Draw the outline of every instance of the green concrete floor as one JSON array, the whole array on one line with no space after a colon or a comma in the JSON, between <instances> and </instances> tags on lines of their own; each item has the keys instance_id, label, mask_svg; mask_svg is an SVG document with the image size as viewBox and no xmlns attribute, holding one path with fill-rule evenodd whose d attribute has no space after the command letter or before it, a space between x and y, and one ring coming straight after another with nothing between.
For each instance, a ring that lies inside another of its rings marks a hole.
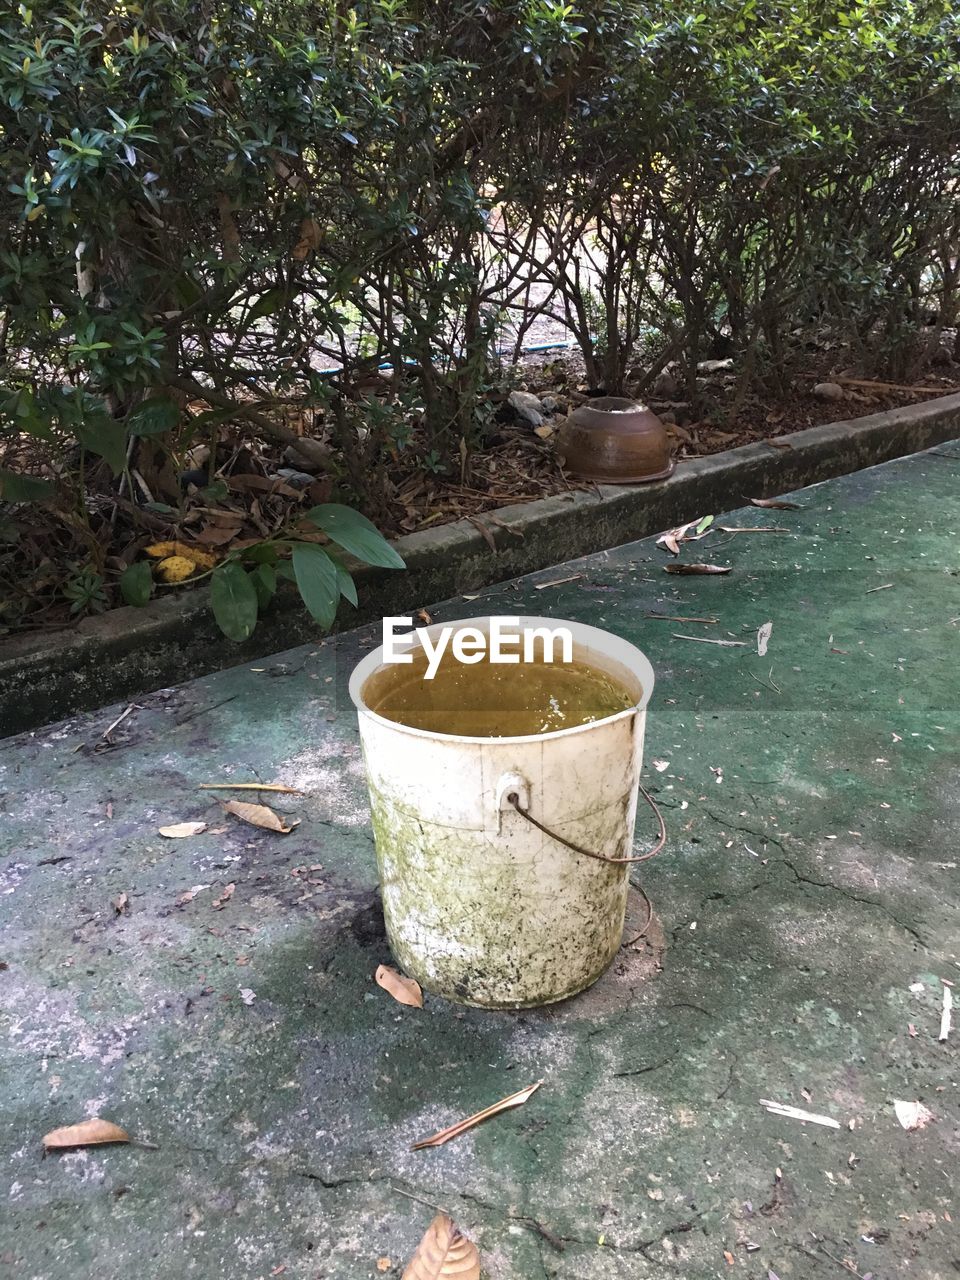
<instances>
[{"instance_id":1,"label":"green concrete floor","mask_svg":"<svg viewBox=\"0 0 960 1280\"><path fill-rule=\"evenodd\" d=\"M477 612L543 613L601 624L642 646L659 674L648 720L645 778L667 814L669 845L643 876L658 913L648 941L623 956L590 992L562 1006L518 1014L466 1011L429 996L422 1012L396 1006L371 981L376 965L387 960L355 721L344 687L351 666L377 639L370 628L146 697L98 748L122 705L0 743L0 998L5 1046L0 1063L0 1276L47 1280L113 1277L344 1280L400 1274L433 1210L400 1192L446 1207L481 1246L488 1280L864 1276L948 1280L960 1271L958 1031L938 1043L941 978L960 980L957 920L960 817L960 442L800 492L801 511L739 510L722 524L787 526L791 533L715 534L683 554L732 564L728 578L668 577L650 539L430 609L438 621ZM197 784L227 779L280 779L307 792L276 804L303 822L287 837L238 825ZM99 1113L153 1145L96 1149L41 1158L44 1132ZM541 1077L546 1083L527 1104L443 1148L412 1153L410 1143ZM767 1115L761 1097L835 1116L839 1131ZM936 1120L907 1133L894 1118L893 1100L924 1101ZM179 842L157 836L160 824L202 818L214 830ZM718 626L651 620L647 612L719 617ZM741 649L674 639L672 633L747 640ZM756 629L774 622L768 656L756 656Z\"/></svg>"}]
</instances>

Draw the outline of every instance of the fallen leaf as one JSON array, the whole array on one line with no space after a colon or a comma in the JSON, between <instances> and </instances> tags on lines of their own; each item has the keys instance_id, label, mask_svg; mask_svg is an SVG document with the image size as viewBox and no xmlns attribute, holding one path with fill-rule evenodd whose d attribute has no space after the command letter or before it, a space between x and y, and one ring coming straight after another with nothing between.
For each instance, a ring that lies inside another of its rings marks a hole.
<instances>
[{"instance_id":1,"label":"fallen leaf","mask_svg":"<svg viewBox=\"0 0 960 1280\"><path fill-rule=\"evenodd\" d=\"M234 894L236 886L235 883L230 883L225 886L222 894L212 902L212 908L219 910L228 903Z\"/></svg>"},{"instance_id":2,"label":"fallen leaf","mask_svg":"<svg viewBox=\"0 0 960 1280\"><path fill-rule=\"evenodd\" d=\"M206 830L207 823L199 821L186 821L159 828L159 834L165 837L175 839L183 838L199 834Z\"/></svg>"},{"instance_id":3,"label":"fallen leaf","mask_svg":"<svg viewBox=\"0 0 960 1280\"><path fill-rule=\"evenodd\" d=\"M728 1250L724 1250L723 1255L727 1265L732 1266L734 1265L735 1261L734 1255Z\"/></svg>"},{"instance_id":4,"label":"fallen leaf","mask_svg":"<svg viewBox=\"0 0 960 1280\"><path fill-rule=\"evenodd\" d=\"M223 525L211 524L204 527L195 534L196 540L200 543L211 546L223 546L232 541L236 535L240 526L236 525Z\"/></svg>"},{"instance_id":5,"label":"fallen leaf","mask_svg":"<svg viewBox=\"0 0 960 1280\"><path fill-rule=\"evenodd\" d=\"M918 1101L914 1102L895 1100L894 1105L895 1114L902 1127L907 1130L923 1129L934 1118L933 1113Z\"/></svg>"},{"instance_id":6,"label":"fallen leaf","mask_svg":"<svg viewBox=\"0 0 960 1280\"><path fill-rule=\"evenodd\" d=\"M375 978L376 983L395 999L399 1004L419 1008L423 1008L423 997L421 988L416 981L401 974L391 967L380 965L376 971Z\"/></svg>"},{"instance_id":7,"label":"fallen leaf","mask_svg":"<svg viewBox=\"0 0 960 1280\"><path fill-rule=\"evenodd\" d=\"M759 628L757 636L758 656L762 657L766 655L767 650L773 627L773 622L767 622Z\"/></svg>"},{"instance_id":8,"label":"fallen leaf","mask_svg":"<svg viewBox=\"0 0 960 1280\"><path fill-rule=\"evenodd\" d=\"M441 1213L436 1216L421 1240L414 1255L403 1273L402 1280L480 1280L480 1255L474 1243L466 1238L447 1215Z\"/></svg>"},{"instance_id":9,"label":"fallen leaf","mask_svg":"<svg viewBox=\"0 0 960 1280\"><path fill-rule=\"evenodd\" d=\"M249 988L239 988L239 993L243 1004L249 1006L254 1003L257 997L255 992Z\"/></svg>"},{"instance_id":10,"label":"fallen leaf","mask_svg":"<svg viewBox=\"0 0 960 1280\"><path fill-rule=\"evenodd\" d=\"M43 1143L46 1150L63 1150L77 1147L115 1143L126 1143L130 1141L129 1134L117 1125L99 1118L94 1118L77 1124L56 1129L43 1136Z\"/></svg>"},{"instance_id":11,"label":"fallen leaf","mask_svg":"<svg viewBox=\"0 0 960 1280\"><path fill-rule=\"evenodd\" d=\"M489 1107L413 1145L412 1150L440 1146L495 1115L524 1104L542 1084L541 1080L501 1100Z\"/></svg>"},{"instance_id":12,"label":"fallen leaf","mask_svg":"<svg viewBox=\"0 0 960 1280\"><path fill-rule=\"evenodd\" d=\"M491 550L495 552L497 551L496 543L491 530L483 521L476 517L468 516L467 520L475 526Z\"/></svg>"},{"instance_id":13,"label":"fallen leaf","mask_svg":"<svg viewBox=\"0 0 960 1280\"><path fill-rule=\"evenodd\" d=\"M228 476L226 482L229 488L242 492L256 491L264 493L269 496L278 495L300 499L303 495L302 491L294 488L286 483L280 478L272 479L268 477L252 474L243 474Z\"/></svg>"},{"instance_id":14,"label":"fallen leaf","mask_svg":"<svg viewBox=\"0 0 960 1280\"><path fill-rule=\"evenodd\" d=\"M112 904L117 915L121 915L129 910L129 899L126 892L121 892L118 897L112 900Z\"/></svg>"},{"instance_id":15,"label":"fallen leaf","mask_svg":"<svg viewBox=\"0 0 960 1280\"><path fill-rule=\"evenodd\" d=\"M149 557L163 561L171 558L183 558L192 562L195 568L207 570L212 569L216 563L215 557L191 545L178 541L166 541L145 547L145 554Z\"/></svg>"},{"instance_id":16,"label":"fallen leaf","mask_svg":"<svg viewBox=\"0 0 960 1280\"><path fill-rule=\"evenodd\" d=\"M174 584L187 580L197 569L197 565L192 559L182 556L171 556L159 562L155 567L156 574L162 581L168 584Z\"/></svg>"},{"instance_id":17,"label":"fallen leaf","mask_svg":"<svg viewBox=\"0 0 960 1280\"><path fill-rule=\"evenodd\" d=\"M662 566L665 572L674 574L691 575L700 575L727 574L731 572L731 566L724 567L710 564L698 563L673 563Z\"/></svg>"},{"instance_id":18,"label":"fallen leaf","mask_svg":"<svg viewBox=\"0 0 960 1280\"><path fill-rule=\"evenodd\" d=\"M378 1259L376 1265L378 1271L382 1273L390 1270L392 1266L392 1260L388 1257L384 1256L379 1258Z\"/></svg>"},{"instance_id":19,"label":"fallen leaf","mask_svg":"<svg viewBox=\"0 0 960 1280\"><path fill-rule=\"evenodd\" d=\"M784 439L776 438L766 438L760 442L776 449L792 449L792 444Z\"/></svg>"},{"instance_id":20,"label":"fallen leaf","mask_svg":"<svg viewBox=\"0 0 960 1280\"><path fill-rule=\"evenodd\" d=\"M299 819L286 824L280 816L267 806L238 801L229 801L222 804L225 812L232 814L245 822L260 828L286 834L299 824Z\"/></svg>"},{"instance_id":21,"label":"fallen leaf","mask_svg":"<svg viewBox=\"0 0 960 1280\"><path fill-rule=\"evenodd\" d=\"M185 905L193 900L198 893L208 888L208 885L197 885L181 894L176 900L176 905L180 906Z\"/></svg>"},{"instance_id":22,"label":"fallen leaf","mask_svg":"<svg viewBox=\"0 0 960 1280\"><path fill-rule=\"evenodd\" d=\"M799 504L781 499L759 499L751 498L750 501L752 505L763 508L783 510L794 510L803 509Z\"/></svg>"}]
</instances>

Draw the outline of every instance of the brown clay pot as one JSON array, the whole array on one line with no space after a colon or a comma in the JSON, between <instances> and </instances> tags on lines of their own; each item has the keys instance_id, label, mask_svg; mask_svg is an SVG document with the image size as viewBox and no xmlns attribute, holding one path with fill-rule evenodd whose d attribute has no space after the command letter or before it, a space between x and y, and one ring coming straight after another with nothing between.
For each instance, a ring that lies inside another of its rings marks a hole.
<instances>
[{"instance_id":1,"label":"brown clay pot","mask_svg":"<svg viewBox=\"0 0 960 1280\"><path fill-rule=\"evenodd\" d=\"M603 483L638 483L668 478L675 466L666 429L659 418L645 405L622 397L599 397L584 403L566 419L557 436L557 450L569 472L577 477Z\"/></svg>"}]
</instances>

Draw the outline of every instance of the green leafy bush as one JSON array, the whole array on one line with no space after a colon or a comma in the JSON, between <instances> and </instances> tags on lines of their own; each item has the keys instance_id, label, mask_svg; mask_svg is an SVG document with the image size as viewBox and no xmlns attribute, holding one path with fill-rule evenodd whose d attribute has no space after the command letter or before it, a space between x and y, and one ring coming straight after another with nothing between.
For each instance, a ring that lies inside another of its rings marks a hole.
<instances>
[{"instance_id":1,"label":"green leafy bush","mask_svg":"<svg viewBox=\"0 0 960 1280\"><path fill-rule=\"evenodd\" d=\"M828 338L864 367L903 377L921 371L960 311L958 148L960 137L960 20L946 0L691 0L690 5L544 0L360 0L355 4L153 0L120 9L97 0L54 1L2 11L0 52L0 503L37 505L75 546L57 572L81 611L146 597L143 572L110 561L120 513L132 539L150 514L178 536L183 507L176 475L199 445L211 453L207 490L223 477L214 464L222 438L294 448L329 480L333 492L383 526L391 523L396 459L461 479L488 439L504 321L517 318L521 341L532 286L567 319L595 386L645 385L671 360L694 397L698 362L721 346L738 356L741 398L756 379L784 389L809 343ZM216 571L214 600L238 636L274 590L273 572L291 572L321 622L336 600L332 561L286 548L251 570L249 549Z\"/></svg>"}]
</instances>

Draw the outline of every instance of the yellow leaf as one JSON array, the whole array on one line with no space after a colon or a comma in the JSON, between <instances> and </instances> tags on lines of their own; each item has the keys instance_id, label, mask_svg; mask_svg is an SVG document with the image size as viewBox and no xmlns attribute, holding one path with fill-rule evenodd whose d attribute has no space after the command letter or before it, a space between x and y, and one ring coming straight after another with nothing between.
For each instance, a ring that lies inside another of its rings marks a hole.
<instances>
[{"instance_id":1,"label":"yellow leaf","mask_svg":"<svg viewBox=\"0 0 960 1280\"><path fill-rule=\"evenodd\" d=\"M299 823L297 819L287 825L281 816L267 806L237 801L228 801L223 806L225 812L232 814L241 820L257 827L285 834L290 832Z\"/></svg>"},{"instance_id":2,"label":"yellow leaf","mask_svg":"<svg viewBox=\"0 0 960 1280\"><path fill-rule=\"evenodd\" d=\"M197 568L196 564L192 560L182 556L176 555L162 560L155 568L155 573L166 583L176 583L184 581L193 575Z\"/></svg>"},{"instance_id":3,"label":"yellow leaf","mask_svg":"<svg viewBox=\"0 0 960 1280\"><path fill-rule=\"evenodd\" d=\"M111 1122L98 1118L94 1118L77 1124L56 1129L45 1135L43 1139L44 1147L49 1151L85 1146L129 1142L130 1138L126 1131Z\"/></svg>"},{"instance_id":4,"label":"yellow leaf","mask_svg":"<svg viewBox=\"0 0 960 1280\"><path fill-rule=\"evenodd\" d=\"M192 545L176 540L170 540L150 545L145 548L145 553L153 559L165 559L171 557L181 557L191 561L196 567L206 570L212 569L216 563L216 557Z\"/></svg>"},{"instance_id":5,"label":"yellow leaf","mask_svg":"<svg viewBox=\"0 0 960 1280\"><path fill-rule=\"evenodd\" d=\"M416 981L401 974L394 969L381 964L375 972L375 980L378 985L385 990L400 1004L419 1008L423 1008L423 997L421 988Z\"/></svg>"},{"instance_id":6,"label":"yellow leaf","mask_svg":"<svg viewBox=\"0 0 960 1280\"><path fill-rule=\"evenodd\" d=\"M402 1280L480 1280L480 1257L476 1246L464 1236L448 1216L441 1213L433 1220L403 1274Z\"/></svg>"},{"instance_id":7,"label":"yellow leaf","mask_svg":"<svg viewBox=\"0 0 960 1280\"><path fill-rule=\"evenodd\" d=\"M183 838L199 834L206 830L207 824L199 821L187 821L158 828L159 834L168 838Z\"/></svg>"}]
</instances>

